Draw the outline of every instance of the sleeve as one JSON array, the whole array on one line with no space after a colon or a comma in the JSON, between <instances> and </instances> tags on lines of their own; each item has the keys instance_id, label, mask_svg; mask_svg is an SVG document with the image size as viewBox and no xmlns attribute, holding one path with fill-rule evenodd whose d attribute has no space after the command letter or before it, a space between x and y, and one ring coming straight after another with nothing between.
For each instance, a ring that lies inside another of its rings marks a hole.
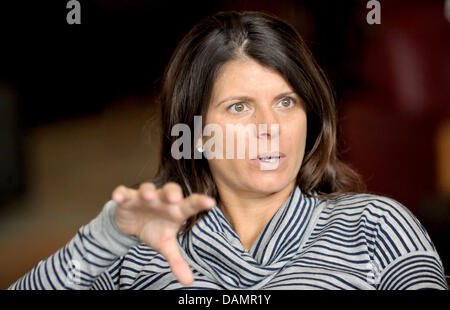
<instances>
[{"instance_id":1,"label":"sleeve","mask_svg":"<svg viewBox=\"0 0 450 310\"><path fill-rule=\"evenodd\" d=\"M378 222L373 247L373 264L377 290L404 290L433 289L448 290L445 278L443 266L437 251L428 234L425 229L417 219L408 209L398 202L392 199L384 197L380 197L374 201L374 211L378 217Z\"/></svg>"},{"instance_id":2,"label":"sleeve","mask_svg":"<svg viewBox=\"0 0 450 310\"><path fill-rule=\"evenodd\" d=\"M128 250L139 243L139 239L122 233L117 227L114 220L114 212L116 205L115 201L109 200L104 206L99 215L88 224L81 227L73 239L51 256L41 261L30 271L10 286L9 289L18 289L22 290L31 289L35 290L44 289L88 289L92 287L94 283L120 256L125 255ZM113 287L113 283L104 283L105 287ZM103 278L101 282L105 282L108 278Z\"/></svg>"},{"instance_id":3,"label":"sleeve","mask_svg":"<svg viewBox=\"0 0 450 310\"><path fill-rule=\"evenodd\" d=\"M116 260L112 266L106 271L101 274L96 280L90 288L92 290L120 290L120 269L122 265L124 257L123 255L120 259Z\"/></svg>"}]
</instances>

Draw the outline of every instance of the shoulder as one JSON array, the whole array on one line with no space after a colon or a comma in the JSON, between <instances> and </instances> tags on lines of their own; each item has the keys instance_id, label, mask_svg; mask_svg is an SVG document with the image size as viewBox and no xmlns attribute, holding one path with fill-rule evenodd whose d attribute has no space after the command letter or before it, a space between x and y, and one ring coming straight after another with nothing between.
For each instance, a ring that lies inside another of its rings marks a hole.
<instances>
[{"instance_id":1,"label":"shoulder","mask_svg":"<svg viewBox=\"0 0 450 310\"><path fill-rule=\"evenodd\" d=\"M337 214L338 213L347 213L357 214L358 212L370 214L376 217L382 217L387 220L401 219L411 221L418 222L416 218L407 207L395 199L384 196L372 194L360 193L362 194L344 194L330 198L324 200L324 211Z\"/></svg>"},{"instance_id":2,"label":"shoulder","mask_svg":"<svg viewBox=\"0 0 450 310\"><path fill-rule=\"evenodd\" d=\"M344 194L332 198L326 199L322 210L323 216L331 218L343 218L353 221L358 221L364 229L369 230L379 239L381 243L391 244L397 248L402 252L421 251L435 251L435 248L426 230L419 221L408 208L398 201L392 198L384 196L372 194Z\"/></svg>"},{"instance_id":3,"label":"shoulder","mask_svg":"<svg viewBox=\"0 0 450 310\"><path fill-rule=\"evenodd\" d=\"M396 200L388 197L371 194L345 194L324 201L323 215L331 219L347 219L351 227L355 229L364 240L368 249L371 274L370 279L376 283L379 289L408 289L429 288L446 289L443 266L440 258L426 230L408 208Z\"/></svg>"},{"instance_id":4,"label":"shoulder","mask_svg":"<svg viewBox=\"0 0 450 310\"><path fill-rule=\"evenodd\" d=\"M336 211L341 210L349 210L353 209L366 210L370 210L376 213L397 213L405 215L405 213L412 217L411 212L401 203L394 199L386 196L364 193L359 193L355 194L342 194L338 196L332 197L324 200L327 209Z\"/></svg>"}]
</instances>

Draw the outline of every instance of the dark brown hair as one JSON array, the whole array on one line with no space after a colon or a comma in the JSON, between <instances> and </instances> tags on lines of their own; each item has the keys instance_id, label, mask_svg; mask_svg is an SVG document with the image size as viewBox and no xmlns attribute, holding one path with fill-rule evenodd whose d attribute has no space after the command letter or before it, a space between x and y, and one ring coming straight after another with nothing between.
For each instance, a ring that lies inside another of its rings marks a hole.
<instances>
[{"instance_id":1,"label":"dark brown hair","mask_svg":"<svg viewBox=\"0 0 450 310\"><path fill-rule=\"evenodd\" d=\"M187 124L194 133L194 115L205 116L214 82L221 67L227 61L245 56L274 69L284 76L293 89L305 102L307 114L307 136L305 154L297 179L297 184L305 195L314 195L323 198L344 193L364 191L364 186L358 174L338 158L337 145L337 120L334 95L330 84L324 73L315 60L302 38L290 25L271 15L260 12L231 12L219 12L202 20L185 35L174 52L165 71L160 97L162 129L160 162L156 176L152 181L159 187L170 181L178 183L186 196L194 192L205 193L215 198L219 203L220 199L206 159L194 159L194 147L191 151L191 159L181 159L177 160L170 156L172 144L179 137L171 135L172 126L179 123ZM188 220L182 232L188 231L203 213Z\"/></svg>"}]
</instances>

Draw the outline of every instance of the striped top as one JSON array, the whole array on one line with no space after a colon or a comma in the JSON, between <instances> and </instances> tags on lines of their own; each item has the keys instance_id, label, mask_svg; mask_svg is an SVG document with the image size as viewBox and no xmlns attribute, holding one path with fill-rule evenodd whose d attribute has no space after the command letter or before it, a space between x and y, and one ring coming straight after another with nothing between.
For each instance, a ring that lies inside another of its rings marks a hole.
<instances>
[{"instance_id":1,"label":"striped top","mask_svg":"<svg viewBox=\"0 0 450 310\"><path fill-rule=\"evenodd\" d=\"M441 261L435 248L426 231L409 210L395 200L381 196L366 194L341 195L330 199L309 198L296 186L290 196L281 206L250 249L246 250L219 206L215 207L186 234L178 238L182 254L194 272L194 281L192 285L184 287L174 277L166 260L158 253L137 239L121 233L114 224L114 210L116 203L112 200L108 201L99 215L88 224L80 228L76 236L56 253L39 263L29 272L13 284L11 289L259 289L448 289Z\"/></svg>"}]
</instances>

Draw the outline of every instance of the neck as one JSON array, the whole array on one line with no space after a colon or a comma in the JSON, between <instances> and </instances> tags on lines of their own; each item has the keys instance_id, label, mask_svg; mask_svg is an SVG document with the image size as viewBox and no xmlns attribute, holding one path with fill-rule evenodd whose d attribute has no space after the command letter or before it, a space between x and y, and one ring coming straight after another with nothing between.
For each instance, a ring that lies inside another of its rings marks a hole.
<instances>
[{"instance_id":1,"label":"neck","mask_svg":"<svg viewBox=\"0 0 450 310\"><path fill-rule=\"evenodd\" d=\"M280 191L272 193L259 193L234 190L225 186L221 186L217 183L221 202L220 206L225 216L239 237L245 249L250 249L264 228L293 190L295 185L295 180L294 180L286 186Z\"/></svg>"}]
</instances>

